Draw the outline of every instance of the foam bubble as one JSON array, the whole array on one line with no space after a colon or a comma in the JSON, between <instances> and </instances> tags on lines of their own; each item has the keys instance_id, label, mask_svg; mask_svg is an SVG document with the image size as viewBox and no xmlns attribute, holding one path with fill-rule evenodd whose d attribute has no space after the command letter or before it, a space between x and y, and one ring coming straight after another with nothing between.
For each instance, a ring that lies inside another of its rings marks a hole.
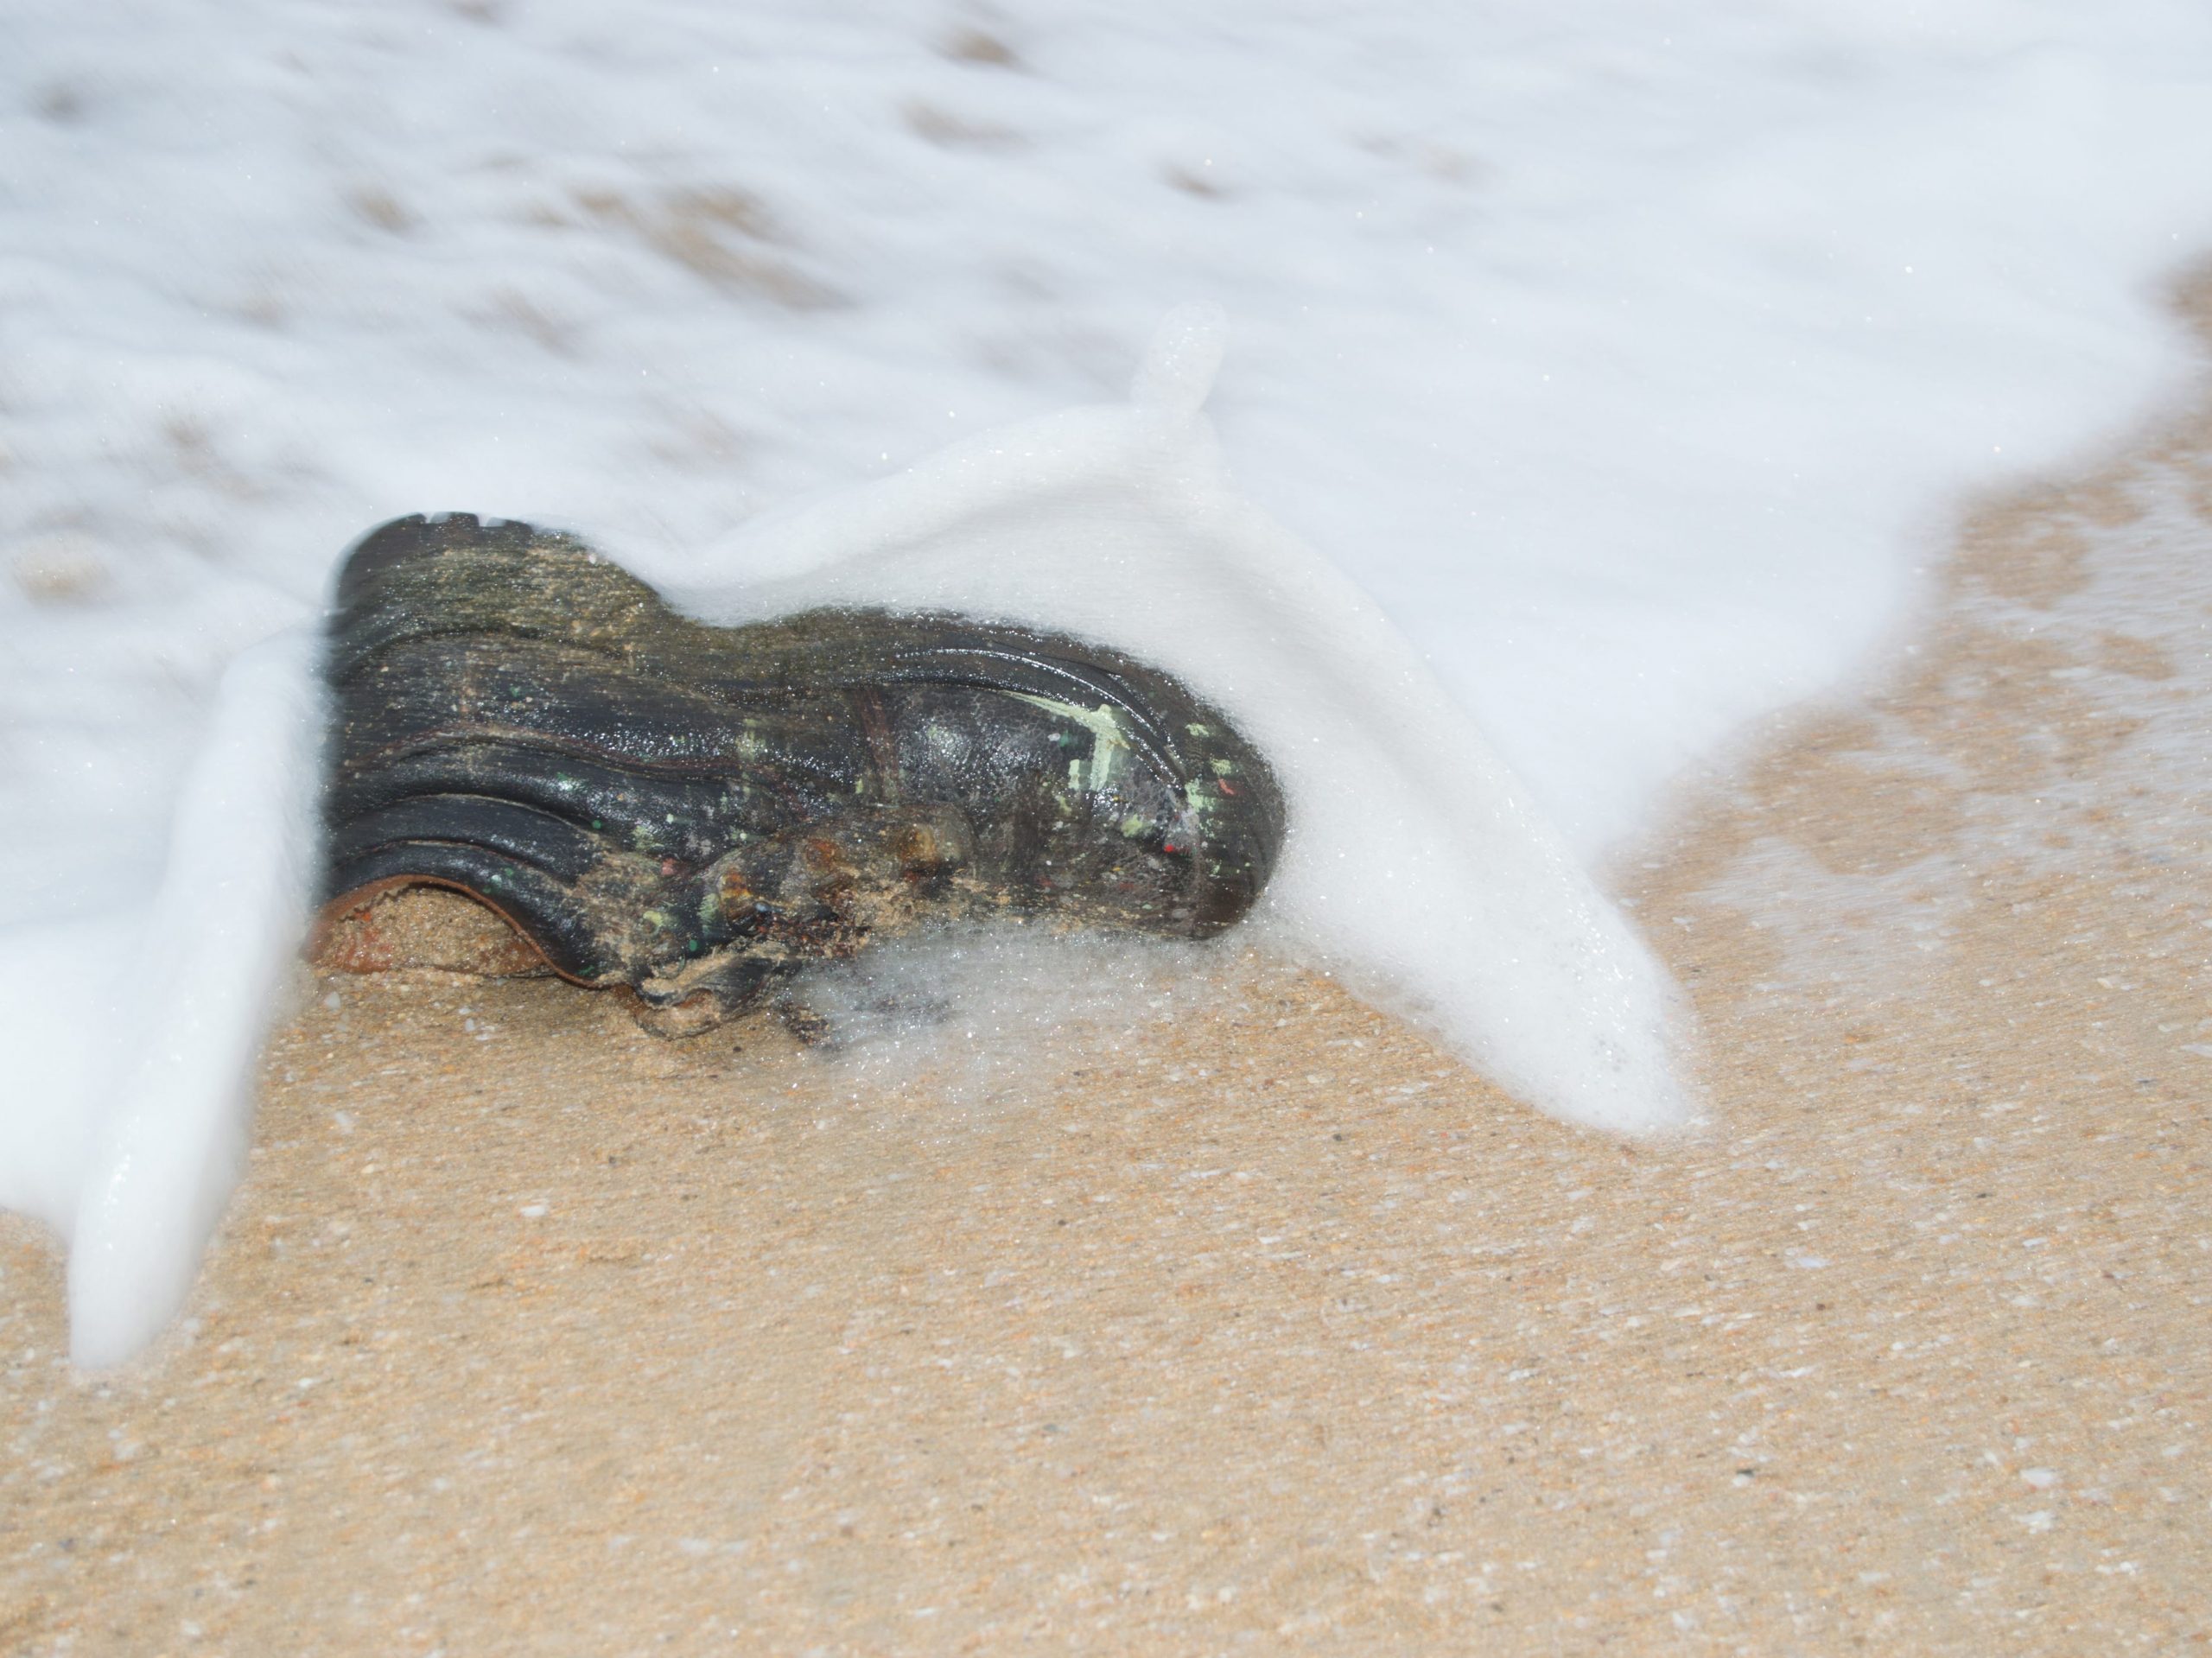
<instances>
[{"instance_id":1,"label":"foam bubble","mask_svg":"<svg viewBox=\"0 0 2212 1658\"><path fill-rule=\"evenodd\" d=\"M1189 419L1205 405L1225 353L1228 332L1227 313L1218 303L1192 301L1173 308L1160 322L1133 381L1129 400L1137 408L1171 420Z\"/></svg>"}]
</instances>

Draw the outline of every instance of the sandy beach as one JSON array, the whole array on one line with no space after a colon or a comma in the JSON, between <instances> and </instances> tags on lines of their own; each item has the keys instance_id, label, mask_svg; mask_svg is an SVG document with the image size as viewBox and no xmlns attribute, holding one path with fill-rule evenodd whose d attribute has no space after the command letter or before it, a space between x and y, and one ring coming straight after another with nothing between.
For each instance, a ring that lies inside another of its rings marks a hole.
<instances>
[{"instance_id":1,"label":"sandy beach","mask_svg":"<svg viewBox=\"0 0 2212 1658\"><path fill-rule=\"evenodd\" d=\"M2212 1639L2211 820L2203 791L2212 707L2212 413L2197 409L2097 469L1974 511L1923 621L1871 688L1766 731L1612 875L1697 1009L1709 1121L1678 1140L1633 1146L1545 1121L1325 980L1230 947L1167 1016L1077 1028L988 1087L855 1070L761 1020L677 1042L643 1033L613 1001L543 979L489 980L435 969L314 975L269 1045L250 1164L181 1328L126 1369L86 1375L67 1363L60 1253L29 1223L0 1217L0 1649L29 1653L1831 1652L2172 1652Z\"/></svg>"}]
</instances>

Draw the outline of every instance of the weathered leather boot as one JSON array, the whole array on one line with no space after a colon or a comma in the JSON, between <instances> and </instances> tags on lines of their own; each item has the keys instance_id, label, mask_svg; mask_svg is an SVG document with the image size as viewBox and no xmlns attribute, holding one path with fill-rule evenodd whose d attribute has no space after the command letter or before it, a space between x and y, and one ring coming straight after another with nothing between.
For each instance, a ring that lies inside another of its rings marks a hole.
<instances>
[{"instance_id":1,"label":"weathered leather boot","mask_svg":"<svg viewBox=\"0 0 2212 1658\"><path fill-rule=\"evenodd\" d=\"M455 515L400 519L372 533L350 555L339 581L326 669L336 712L327 792L326 924L402 884L456 887L500 912L561 975L592 986L623 986L695 1026L741 1010L809 960L844 956L925 920L1012 917L1192 939L1219 932L1246 912L1268 878L1284 834L1284 803L1268 765L1223 718L1164 672L1063 636L945 615L825 609L741 627L713 627L675 614L651 588L569 537Z\"/></svg>"}]
</instances>

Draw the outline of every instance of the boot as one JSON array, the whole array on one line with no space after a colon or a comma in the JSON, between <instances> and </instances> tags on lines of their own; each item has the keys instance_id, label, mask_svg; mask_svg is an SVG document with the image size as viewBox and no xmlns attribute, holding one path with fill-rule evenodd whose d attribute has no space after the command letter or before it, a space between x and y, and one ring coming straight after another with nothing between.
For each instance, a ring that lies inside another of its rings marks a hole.
<instances>
[{"instance_id":1,"label":"boot","mask_svg":"<svg viewBox=\"0 0 2212 1658\"><path fill-rule=\"evenodd\" d=\"M405 884L444 885L493 907L563 976L588 986L625 987L693 1027L744 1010L809 961L840 957L926 922L1007 918L1195 940L1219 932L1248 912L1269 875L1284 835L1284 801L1268 766L1223 717L1162 671L1061 635L948 615L825 609L734 628L682 618L652 589L569 537L459 515L398 519L370 534L348 556L338 584L325 670L335 711L326 795L325 924Z\"/></svg>"}]
</instances>

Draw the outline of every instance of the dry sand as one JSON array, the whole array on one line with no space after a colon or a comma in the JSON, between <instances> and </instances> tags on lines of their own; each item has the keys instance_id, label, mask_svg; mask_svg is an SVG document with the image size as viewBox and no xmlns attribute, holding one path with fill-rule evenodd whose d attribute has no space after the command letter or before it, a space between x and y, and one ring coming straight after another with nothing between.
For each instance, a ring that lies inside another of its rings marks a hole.
<instances>
[{"instance_id":1,"label":"dry sand","mask_svg":"<svg viewBox=\"0 0 2212 1658\"><path fill-rule=\"evenodd\" d=\"M1204 1004L1142 1029L1078 1032L1000 1087L883 1086L763 1026L665 1043L588 992L423 970L324 977L270 1045L252 1160L181 1332L126 1371L84 1376L66 1364L60 1254L29 1223L0 1221L0 1648L37 1653L1255 1651L2171 1652L2212 1633L2212 1471L2207 1465L2212 1271L2212 416L2201 413L2094 476L1980 511L1962 534L1939 610L1885 684L1789 728L1705 792L1620 880L1699 1011L1713 1122L1679 1142L1635 1148L1541 1120L1320 979L1229 953Z\"/></svg>"}]
</instances>

